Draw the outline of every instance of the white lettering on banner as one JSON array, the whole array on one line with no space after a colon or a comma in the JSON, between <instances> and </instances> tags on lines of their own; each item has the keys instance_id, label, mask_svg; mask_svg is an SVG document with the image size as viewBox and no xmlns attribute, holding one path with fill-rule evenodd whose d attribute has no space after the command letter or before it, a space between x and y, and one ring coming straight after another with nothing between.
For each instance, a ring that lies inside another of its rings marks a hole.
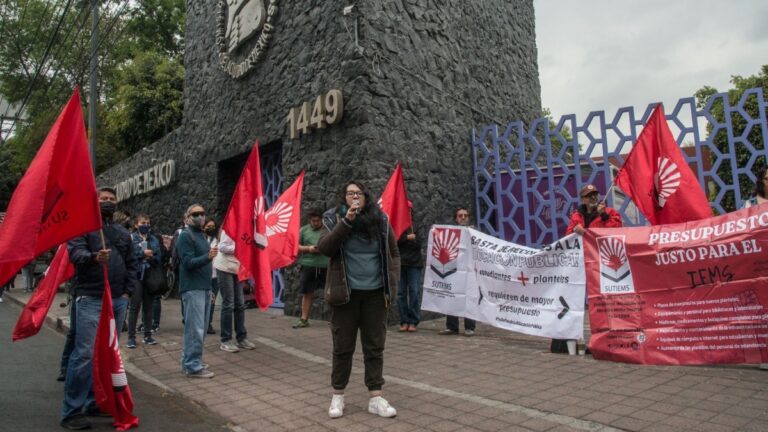
<instances>
[{"instance_id":1,"label":"white lettering on banner","mask_svg":"<svg viewBox=\"0 0 768 432\"><path fill-rule=\"evenodd\" d=\"M158 164L119 183L114 187L117 193L117 200L122 201L134 196L150 192L156 189L169 185L175 179L175 163L173 159L168 161Z\"/></svg>"},{"instance_id":2,"label":"white lettering on banner","mask_svg":"<svg viewBox=\"0 0 768 432\"><path fill-rule=\"evenodd\" d=\"M660 252L655 254L656 258L655 265L659 266L672 265L690 262L718 259L742 255L752 254L762 252L762 248L755 239L750 239L739 242L735 242L675 250ZM741 246L741 251L738 247Z\"/></svg>"},{"instance_id":3,"label":"white lettering on banner","mask_svg":"<svg viewBox=\"0 0 768 432\"><path fill-rule=\"evenodd\" d=\"M427 250L434 252L428 255L424 282L423 309L458 316L468 317L497 327L532 335L563 339L578 339L583 337L583 328L585 293L585 274L581 236L572 235L559 240L539 250L501 240L467 227L445 226L433 226L430 232ZM444 263L449 261L453 267L446 273ZM448 254L445 245L452 245Z\"/></svg>"},{"instance_id":4,"label":"white lettering on banner","mask_svg":"<svg viewBox=\"0 0 768 432\"><path fill-rule=\"evenodd\" d=\"M743 232L751 231L759 227L768 227L768 212L764 212L759 214L753 215L735 220L729 221L716 225L699 227L683 231L666 231L650 232L648 239L648 245L662 245L676 243L684 243L694 241L713 239L726 235Z\"/></svg>"}]
</instances>

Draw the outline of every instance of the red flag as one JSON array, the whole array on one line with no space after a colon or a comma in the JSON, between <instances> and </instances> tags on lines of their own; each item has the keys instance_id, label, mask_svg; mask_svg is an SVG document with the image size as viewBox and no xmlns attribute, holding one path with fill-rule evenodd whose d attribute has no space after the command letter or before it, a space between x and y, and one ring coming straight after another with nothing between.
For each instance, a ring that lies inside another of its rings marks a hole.
<instances>
[{"instance_id":1,"label":"red flag","mask_svg":"<svg viewBox=\"0 0 768 432\"><path fill-rule=\"evenodd\" d=\"M670 130L664 115L663 108L660 103L650 117L616 178L615 182L632 200L652 225L686 222L711 217L712 213L708 200L695 175L688 165Z\"/></svg>"},{"instance_id":2,"label":"red flag","mask_svg":"<svg viewBox=\"0 0 768 432\"><path fill-rule=\"evenodd\" d=\"M118 346L118 335L114 317L111 294L106 267L104 265L104 274L105 288L102 298L101 312L95 341L93 359L93 387L96 403L102 411L111 414L114 420L113 425L117 430L125 430L139 426L139 418L133 415L133 401Z\"/></svg>"},{"instance_id":3,"label":"red flag","mask_svg":"<svg viewBox=\"0 0 768 432\"><path fill-rule=\"evenodd\" d=\"M268 241L266 233L265 213L266 203L263 193L260 162L258 149L259 145L257 140L239 180L224 221L223 228L235 243L235 255L241 264L240 279L244 281L246 274L253 275L255 288L255 297L257 304L263 311L273 304L272 276L267 248Z\"/></svg>"},{"instance_id":4,"label":"red flag","mask_svg":"<svg viewBox=\"0 0 768 432\"><path fill-rule=\"evenodd\" d=\"M395 238L399 238L404 231L412 225L411 215L405 186L403 178L401 163L398 162L397 166L386 186L379 201L382 211L388 216Z\"/></svg>"},{"instance_id":5,"label":"red flag","mask_svg":"<svg viewBox=\"0 0 768 432\"><path fill-rule=\"evenodd\" d=\"M18 319L12 334L12 340L15 341L27 338L36 335L41 328L54 299L58 287L74 275L74 267L70 262L66 244L61 244L59 248L37 289L33 294L27 303Z\"/></svg>"},{"instance_id":6,"label":"red flag","mask_svg":"<svg viewBox=\"0 0 768 432\"><path fill-rule=\"evenodd\" d=\"M292 186L285 191L265 214L266 232L268 239L268 249L271 269L278 269L293 263L298 255L298 247L302 193L304 176L303 169Z\"/></svg>"},{"instance_id":7,"label":"red flag","mask_svg":"<svg viewBox=\"0 0 768 432\"><path fill-rule=\"evenodd\" d=\"M27 263L42 253L74 237L101 228L101 219L94 177L89 154L78 90L76 90L54 124L48 135L13 194L4 221L0 226L0 284L7 282Z\"/></svg>"}]
</instances>

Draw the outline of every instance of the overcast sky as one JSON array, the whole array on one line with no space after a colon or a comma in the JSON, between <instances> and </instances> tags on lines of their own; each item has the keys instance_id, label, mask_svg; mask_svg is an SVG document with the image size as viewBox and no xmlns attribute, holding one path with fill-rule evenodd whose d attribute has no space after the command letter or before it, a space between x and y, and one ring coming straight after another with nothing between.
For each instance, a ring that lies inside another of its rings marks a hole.
<instances>
[{"instance_id":1,"label":"overcast sky","mask_svg":"<svg viewBox=\"0 0 768 432\"><path fill-rule=\"evenodd\" d=\"M690 96L705 84L723 91L728 90L731 75L749 76L758 73L761 65L768 64L768 0L534 0L540 78L542 89L542 105L551 109L556 119L565 114L575 113L581 122L589 111L604 110L611 115L619 108L625 106L644 107L651 102L660 101L671 108L678 99Z\"/></svg>"}]
</instances>

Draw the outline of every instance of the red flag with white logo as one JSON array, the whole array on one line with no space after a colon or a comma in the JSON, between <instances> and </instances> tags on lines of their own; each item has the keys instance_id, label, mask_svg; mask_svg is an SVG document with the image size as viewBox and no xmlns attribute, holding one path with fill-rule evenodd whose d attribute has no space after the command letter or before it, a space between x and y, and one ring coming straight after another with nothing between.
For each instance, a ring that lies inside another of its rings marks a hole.
<instances>
[{"instance_id":1,"label":"red flag with white logo","mask_svg":"<svg viewBox=\"0 0 768 432\"><path fill-rule=\"evenodd\" d=\"M380 198L379 203L382 210L388 217L394 233L395 238L400 238L401 234L409 227L412 226L412 221L403 175L401 163L398 162L397 167L388 182Z\"/></svg>"},{"instance_id":2,"label":"red flag with white logo","mask_svg":"<svg viewBox=\"0 0 768 432\"><path fill-rule=\"evenodd\" d=\"M240 280L246 279L249 273L254 279L256 304L264 311L272 305L274 296L269 255L267 248L268 242L265 218L266 202L263 194L261 170L259 155L259 144L257 140L239 180L224 221L223 228L236 244L234 253L241 265Z\"/></svg>"},{"instance_id":3,"label":"red flag with white logo","mask_svg":"<svg viewBox=\"0 0 768 432\"><path fill-rule=\"evenodd\" d=\"M93 361L93 384L94 396L97 404L102 411L111 414L113 418L113 425L117 430L124 431L139 425L139 418L133 415L133 400L118 346L118 336L113 309L110 289L106 266L103 266L104 272L105 289L102 298L102 307L94 346Z\"/></svg>"},{"instance_id":4,"label":"red flag with white logo","mask_svg":"<svg viewBox=\"0 0 768 432\"><path fill-rule=\"evenodd\" d=\"M271 269L275 270L291 264L295 261L298 254L300 219L300 214L304 175L303 169L295 182L279 197L265 215L266 231L268 242L268 249Z\"/></svg>"},{"instance_id":5,"label":"red flag with white logo","mask_svg":"<svg viewBox=\"0 0 768 432\"><path fill-rule=\"evenodd\" d=\"M615 182L634 203L652 225L675 223L704 219L712 216L712 212L706 196L695 175L690 168L674 138L665 118L662 105L660 103L653 111L633 148L616 178Z\"/></svg>"},{"instance_id":6,"label":"red flag with white logo","mask_svg":"<svg viewBox=\"0 0 768 432\"><path fill-rule=\"evenodd\" d=\"M59 286L71 278L74 274L74 267L70 261L66 245L62 243L59 247L50 265L35 291L25 306L16 323L12 336L13 342L36 335L42 327L47 314L50 309Z\"/></svg>"},{"instance_id":7,"label":"red flag with white logo","mask_svg":"<svg viewBox=\"0 0 768 432\"><path fill-rule=\"evenodd\" d=\"M78 88L74 93L54 124L12 196L3 222L0 226L0 285L5 284L26 264L39 255L74 237L101 228L101 218L94 177L89 154Z\"/></svg>"}]
</instances>

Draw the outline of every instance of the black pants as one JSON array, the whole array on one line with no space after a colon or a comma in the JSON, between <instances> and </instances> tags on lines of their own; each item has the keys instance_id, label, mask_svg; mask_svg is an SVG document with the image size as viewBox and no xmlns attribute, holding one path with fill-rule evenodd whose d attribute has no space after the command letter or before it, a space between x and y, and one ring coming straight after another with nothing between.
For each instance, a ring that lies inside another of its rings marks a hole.
<instances>
[{"instance_id":1,"label":"black pants","mask_svg":"<svg viewBox=\"0 0 768 432\"><path fill-rule=\"evenodd\" d=\"M447 315L446 318L446 328L454 332L459 332L459 317ZM465 330L469 330L474 331L476 327L476 321L468 318L464 318L464 326Z\"/></svg>"},{"instance_id":2,"label":"black pants","mask_svg":"<svg viewBox=\"0 0 768 432\"><path fill-rule=\"evenodd\" d=\"M383 353L385 345L386 334L387 305L382 289L371 291L364 291L352 290L349 302L345 305L332 307L331 327L333 343L332 379L332 387L337 390L344 390L349 382L356 345L358 329L363 350L365 371L364 380L369 391L381 390L384 383L383 372Z\"/></svg>"},{"instance_id":3,"label":"black pants","mask_svg":"<svg viewBox=\"0 0 768 432\"><path fill-rule=\"evenodd\" d=\"M144 327L144 336L150 338L151 334L153 315L153 305L154 297L139 283L131 296L128 314L128 335L129 339L134 339L136 334L136 328L139 309L142 309L142 319Z\"/></svg>"}]
</instances>

